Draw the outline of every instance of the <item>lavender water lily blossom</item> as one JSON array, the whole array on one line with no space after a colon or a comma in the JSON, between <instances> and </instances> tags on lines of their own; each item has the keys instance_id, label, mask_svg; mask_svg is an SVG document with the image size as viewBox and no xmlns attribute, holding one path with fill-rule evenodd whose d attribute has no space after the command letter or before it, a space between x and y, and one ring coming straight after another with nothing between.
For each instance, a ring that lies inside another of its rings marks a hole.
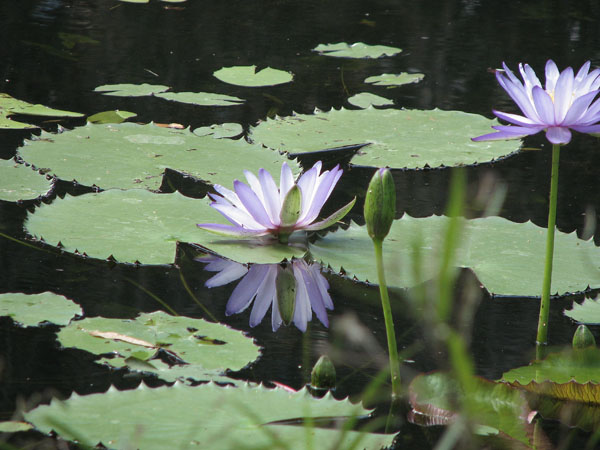
<instances>
[{"instance_id":1,"label":"lavender water lily blossom","mask_svg":"<svg viewBox=\"0 0 600 450\"><path fill-rule=\"evenodd\" d=\"M295 182L290 167L284 162L281 169L279 189L268 170L259 169L258 177L248 171L244 172L248 184L234 180L234 192L220 185L214 185L217 194L209 194L213 202L211 206L220 212L232 224L197 224L200 228L227 236L246 237L274 235L283 243L287 243L289 235L296 230L314 231L326 228L344 217L354 205L354 200L324 220L315 222L324 204L330 195L343 172L338 165L330 171L321 172L322 164L319 160Z\"/></svg>"},{"instance_id":2,"label":"lavender water lily blossom","mask_svg":"<svg viewBox=\"0 0 600 450\"><path fill-rule=\"evenodd\" d=\"M497 132L473 138L474 141L516 139L545 130L549 143L560 145L570 143L572 130L584 133L600 133L600 99L594 101L600 89L600 69L595 69L590 72L590 61L586 62L575 75L571 66L560 72L553 60L548 60L545 69L546 82L544 89L532 68L528 65L519 64L519 70L524 81L522 83L503 62L504 71L496 71L496 77L498 81L522 111L522 115L493 111L497 117L512 124L507 126L502 125L492 126Z\"/></svg>"}]
</instances>

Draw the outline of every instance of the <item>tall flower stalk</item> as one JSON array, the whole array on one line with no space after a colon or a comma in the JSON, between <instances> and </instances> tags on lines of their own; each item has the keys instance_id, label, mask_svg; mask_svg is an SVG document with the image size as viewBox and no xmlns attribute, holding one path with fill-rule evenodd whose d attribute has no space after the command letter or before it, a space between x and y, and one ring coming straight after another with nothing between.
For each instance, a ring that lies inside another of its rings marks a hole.
<instances>
[{"instance_id":1,"label":"tall flower stalk","mask_svg":"<svg viewBox=\"0 0 600 450\"><path fill-rule=\"evenodd\" d=\"M536 343L541 346L547 343L554 247L554 239L556 219L560 146L570 143L572 135L571 130L584 133L600 133L600 100L596 98L600 90L600 69L590 70L590 61L586 62L575 75L571 66L560 72L553 60L548 60L545 69L546 80L544 88L530 65L520 63L519 68L523 81L519 80L507 66L503 64L504 70L495 72L498 81L522 111L523 115L505 113L493 110L495 116L512 124L507 126L501 125L493 127L497 132L473 138L474 141L482 141L504 139L515 139L545 131L546 137L552 145L551 185L549 199L548 223L542 291Z\"/></svg>"},{"instance_id":2,"label":"tall flower stalk","mask_svg":"<svg viewBox=\"0 0 600 450\"><path fill-rule=\"evenodd\" d=\"M392 384L392 401L396 402L401 396L401 382L400 369L394 325L385 276L383 260L383 242L391 227L395 214L396 196L394 183L390 169L378 169L370 182L365 200L364 213L368 233L373 242L377 269L379 287L385 324L389 355L390 372Z\"/></svg>"}]
</instances>

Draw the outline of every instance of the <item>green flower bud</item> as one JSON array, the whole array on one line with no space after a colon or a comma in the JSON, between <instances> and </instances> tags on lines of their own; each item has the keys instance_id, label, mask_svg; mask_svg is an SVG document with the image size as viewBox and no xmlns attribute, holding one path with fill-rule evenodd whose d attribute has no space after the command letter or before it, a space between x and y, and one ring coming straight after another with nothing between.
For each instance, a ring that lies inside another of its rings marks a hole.
<instances>
[{"instance_id":1,"label":"green flower bud","mask_svg":"<svg viewBox=\"0 0 600 450\"><path fill-rule=\"evenodd\" d=\"M314 366L311 373L311 384L313 388L328 389L335 387L336 381L336 371L334 366L328 356L322 355Z\"/></svg>"},{"instance_id":2,"label":"green flower bud","mask_svg":"<svg viewBox=\"0 0 600 450\"><path fill-rule=\"evenodd\" d=\"M583 349L596 346L595 338L587 326L582 324L577 329L573 336L572 345L574 349Z\"/></svg>"},{"instance_id":3,"label":"green flower bud","mask_svg":"<svg viewBox=\"0 0 600 450\"><path fill-rule=\"evenodd\" d=\"M391 171L387 168L382 168L377 170L370 182L366 196L364 208L364 215L366 222L369 236L374 240L383 240L388 234L395 216L396 206L396 192Z\"/></svg>"},{"instance_id":4,"label":"green flower bud","mask_svg":"<svg viewBox=\"0 0 600 450\"><path fill-rule=\"evenodd\" d=\"M286 326L291 324L293 320L295 310L296 298L296 281L293 273L291 263L287 267L279 268L276 280L276 292L279 312L283 322Z\"/></svg>"}]
</instances>

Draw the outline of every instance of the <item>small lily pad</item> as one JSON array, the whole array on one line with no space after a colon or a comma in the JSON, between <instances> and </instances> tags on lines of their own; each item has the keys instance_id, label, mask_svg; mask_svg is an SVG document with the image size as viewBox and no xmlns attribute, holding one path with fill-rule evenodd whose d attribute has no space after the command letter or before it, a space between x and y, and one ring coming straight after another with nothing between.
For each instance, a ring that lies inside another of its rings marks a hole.
<instances>
[{"instance_id":1,"label":"small lily pad","mask_svg":"<svg viewBox=\"0 0 600 450\"><path fill-rule=\"evenodd\" d=\"M251 66L243 66L225 67L218 70L213 73L216 78L223 82L239 86L250 87L257 87L270 86L288 83L293 80L293 73L268 67L256 72L256 66Z\"/></svg>"},{"instance_id":2,"label":"small lily pad","mask_svg":"<svg viewBox=\"0 0 600 450\"><path fill-rule=\"evenodd\" d=\"M103 124L112 123L116 124L121 123L125 121L130 118L134 117L138 114L132 112L116 110L106 111L94 114L88 117L87 120L88 122L96 124Z\"/></svg>"},{"instance_id":3,"label":"small lily pad","mask_svg":"<svg viewBox=\"0 0 600 450\"><path fill-rule=\"evenodd\" d=\"M367 410L346 400L337 401L330 393L321 399L314 398L304 389L293 394L281 388L269 389L262 386L254 387L244 384L234 387L220 387L212 383L193 387L179 383L171 387L165 386L153 389L142 384L138 389L122 391L111 388L106 393L81 396L74 393L65 402L54 399L50 405L42 405L25 414L25 418L45 434L55 429L64 439L76 440L83 445L91 447L103 442L113 448L137 448L148 450L175 448L202 448L214 450L225 450L251 447L263 449L273 448L300 449L314 448L316 442L319 448L352 448L359 444L361 449L377 450L391 445L395 435L372 434L311 427L270 424L276 421L290 420L305 417L345 417L367 414Z\"/></svg>"},{"instance_id":4,"label":"small lily pad","mask_svg":"<svg viewBox=\"0 0 600 450\"><path fill-rule=\"evenodd\" d=\"M0 160L0 200L4 201L13 202L24 200L30 200L47 195L52 188L53 182L42 175L31 167L18 163L12 160Z\"/></svg>"},{"instance_id":5,"label":"small lily pad","mask_svg":"<svg viewBox=\"0 0 600 450\"><path fill-rule=\"evenodd\" d=\"M181 316L172 316L161 311L153 313L141 314L135 320L113 319L98 317L75 321L59 331L58 338L64 347L75 347L98 355L112 353L116 357L101 360L114 367L128 366L132 369L155 373L167 381L173 381L178 378L184 379L207 380L219 376L227 369L238 370L255 360L259 355L259 347L254 344L252 339L247 337L240 331L234 330L224 325ZM164 349L178 364L170 366L159 360L151 359L158 349Z\"/></svg>"},{"instance_id":6,"label":"small lily pad","mask_svg":"<svg viewBox=\"0 0 600 450\"><path fill-rule=\"evenodd\" d=\"M392 100L370 93L362 92L347 99L349 103L360 108L365 109L371 106L389 106L395 104Z\"/></svg>"},{"instance_id":7,"label":"small lily pad","mask_svg":"<svg viewBox=\"0 0 600 450\"><path fill-rule=\"evenodd\" d=\"M129 97L148 96L169 90L170 86L160 85L154 85L145 83L139 84L130 84L127 83L123 84L114 84L98 86L94 90L94 92L98 92L104 95Z\"/></svg>"},{"instance_id":8,"label":"small lily pad","mask_svg":"<svg viewBox=\"0 0 600 450\"><path fill-rule=\"evenodd\" d=\"M235 123L224 123L222 124L218 124L207 127L200 127L193 130L193 133L199 136L207 136L209 135L216 139L227 138L234 138L240 136L243 132L243 128L241 124Z\"/></svg>"},{"instance_id":9,"label":"small lily pad","mask_svg":"<svg viewBox=\"0 0 600 450\"><path fill-rule=\"evenodd\" d=\"M203 106L233 106L242 104L245 100L237 97L221 94L205 92L164 92L155 94L155 97L161 98L166 100Z\"/></svg>"},{"instance_id":10,"label":"small lily pad","mask_svg":"<svg viewBox=\"0 0 600 450\"><path fill-rule=\"evenodd\" d=\"M59 325L66 325L76 315L81 315L82 311L80 307L63 296L48 292L38 294L8 293L0 294L0 316L10 316L14 321L27 326L36 326L43 322L50 322Z\"/></svg>"},{"instance_id":11,"label":"small lily pad","mask_svg":"<svg viewBox=\"0 0 600 450\"><path fill-rule=\"evenodd\" d=\"M414 83L417 83L423 79L425 75L420 73L402 73L398 74L384 74L376 76L370 76L363 81L366 83L373 84L377 86L388 86L392 87L397 86Z\"/></svg>"},{"instance_id":12,"label":"small lily pad","mask_svg":"<svg viewBox=\"0 0 600 450\"><path fill-rule=\"evenodd\" d=\"M571 310L565 310L564 314L576 322L586 324L600 324L600 301L597 299L586 298L582 304L574 302Z\"/></svg>"},{"instance_id":13,"label":"small lily pad","mask_svg":"<svg viewBox=\"0 0 600 450\"><path fill-rule=\"evenodd\" d=\"M230 259L240 262L275 263L293 256L302 257L304 250L271 242L243 240L237 241L221 237L197 228L196 223L228 223L217 211L210 207L208 199L193 199L177 193L169 194L155 194L149 191L138 189L134 190L108 190L103 192L86 194L75 197L68 195L63 199L57 199L49 205L44 204L37 208L33 214L29 214L25 226L27 232L56 246L61 241L64 251L85 253L92 258L105 259L111 256L118 262L152 264L173 264L175 257L177 241L200 244Z\"/></svg>"},{"instance_id":14,"label":"small lily pad","mask_svg":"<svg viewBox=\"0 0 600 450\"><path fill-rule=\"evenodd\" d=\"M386 56L393 56L403 51L399 48L380 45L370 45L360 42L352 44L341 42L342 43L328 44L320 44L312 50L318 52L321 54L326 56L350 58L378 58Z\"/></svg>"},{"instance_id":15,"label":"small lily pad","mask_svg":"<svg viewBox=\"0 0 600 450\"><path fill-rule=\"evenodd\" d=\"M362 143L371 143L352 158L352 164L371 167L414 168L465 165L486 162L515 153L519 148L519 141L498 141L482 143L471 142L471 138L487 132L497 122L478 115L458 111L378 109L351 110L343 109L326 112L317 111L310 115L300 114L267 120L250 129L249 136L253 141L279 151L302 152L307 153L329 148Z\"/></svg>"}]
</instances>

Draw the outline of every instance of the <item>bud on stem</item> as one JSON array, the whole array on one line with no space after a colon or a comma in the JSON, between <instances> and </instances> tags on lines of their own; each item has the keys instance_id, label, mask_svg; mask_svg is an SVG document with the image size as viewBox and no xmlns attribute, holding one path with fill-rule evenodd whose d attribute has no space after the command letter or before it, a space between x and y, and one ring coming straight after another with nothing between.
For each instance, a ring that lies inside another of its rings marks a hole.
<instances>
[{"instance_id":1,"label":"bud on stem","mask_svg":"<svg viewBox=\"0 0 600 450\"><path fill-rule=\"evenodd\" d=\"M374 240L378 240L382 241L387 235L394 220L396 209L396 194L395 187L391 171L387 168L381 168L376 171L370 182L366 196L364 208L364 215L369 236Z\"/></svg>"}]
</instances>

